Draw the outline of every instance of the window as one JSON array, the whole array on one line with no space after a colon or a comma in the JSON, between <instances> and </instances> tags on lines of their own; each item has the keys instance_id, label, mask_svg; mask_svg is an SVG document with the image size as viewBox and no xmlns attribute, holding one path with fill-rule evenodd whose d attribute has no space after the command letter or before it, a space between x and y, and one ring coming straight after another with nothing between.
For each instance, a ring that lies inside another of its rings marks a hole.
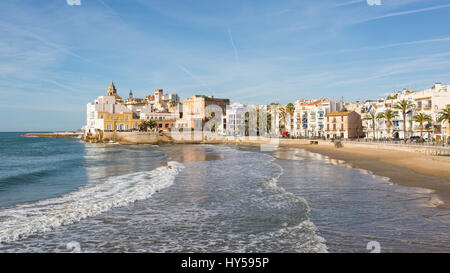
<instances>
[{"instance_id":1,"label":"window","mask_svg":"<svg viewBox=\"0 0 450 273\"><path fill-rule=\"evenodd\" d=\"M422 108L422 103L423 102L419 101L417 103L417 108Z\"/></svg>"},{"instance_id":2,"label":"window","mask_svg":"<svg viewBox=\"0 0 450 273\"><path fill-rule=\"evenodd\" d=\"M165 124L165 128L169 128L169 124Z\"/></svg>"},{"instance_id":3,"label":"window","mask_svg":"<svg viewBox=\"0 0 450 273\"><path fill-rule=\"evenodd\" d=\"M160 123L158 127L161 128L162 128L162 124Z\"/></svg>"},{"instance_id":4,"label":"window","mask_svg":"<svg viewBox=\"0 0 450 273\"><path fill-rule=\"evenodd\" d=\"M110 132L111 128L111 124L108 124L107 126L107 130L109 130Z\"/></svg>"}]
</instances>

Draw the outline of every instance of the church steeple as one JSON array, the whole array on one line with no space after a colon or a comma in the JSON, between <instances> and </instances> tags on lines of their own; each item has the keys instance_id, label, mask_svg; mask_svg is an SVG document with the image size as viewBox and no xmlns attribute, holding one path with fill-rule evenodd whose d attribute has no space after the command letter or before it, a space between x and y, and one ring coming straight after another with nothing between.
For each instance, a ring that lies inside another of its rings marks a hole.
<instances>
[{"instance_id":1,"label":"church steeple","mask_svg":"<svg viewBox=\"0 0 450 273\"><path fill-rule=\"evenodd\" d=\"M133 98L133 94L131 89L130 88L129 97L129 98Z\"/></svg>"},{"instance_id":2,"label":"church steeple","mask_svg":"<svg viewBox=\"0 0 450 273\"><path fill-rule=\"evenodd\" d=\"M114 94L117 94L117 91L114 85L113 81L112 80L107 90L107 95L110 96L114 96Z\"/></svg>"}]
</instances>

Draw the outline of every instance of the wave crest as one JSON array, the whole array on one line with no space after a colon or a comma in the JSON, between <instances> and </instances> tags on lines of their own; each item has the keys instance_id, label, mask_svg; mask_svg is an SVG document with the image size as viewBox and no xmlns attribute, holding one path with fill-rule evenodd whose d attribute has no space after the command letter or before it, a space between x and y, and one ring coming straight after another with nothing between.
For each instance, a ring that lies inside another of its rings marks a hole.
<instances>
[{"instance_id":1,"label":"wave crest","mask_svg":"<svg viewBox=\"0 0 450 273\"><path fill-rule=\"evenodd\" d=\"M167 166L163 166L147 172L140 172L113 177L109 178L102 183L88 185L74 192L55 198L40 201L29 204L23 204L5 209L0 213L0 243L14 241L28 236L32 234L49 231L63 225L67 225L78 222L83 219L89 217L94 216L107 211L115 207L122 207L139 200L144 200L150 197L156 192L173 184L176 176L184 166L180 163L171 160Z\"/></svg>"}]
</instances>

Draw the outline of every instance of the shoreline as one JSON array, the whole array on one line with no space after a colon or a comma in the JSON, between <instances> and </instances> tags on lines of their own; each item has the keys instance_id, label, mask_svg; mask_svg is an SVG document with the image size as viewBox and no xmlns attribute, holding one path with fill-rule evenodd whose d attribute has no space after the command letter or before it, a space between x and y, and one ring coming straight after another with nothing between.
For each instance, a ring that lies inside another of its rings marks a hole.
<instances>
[{"instance_id":1,"label":"shoreline","mask_svg":"<svg viewBox=\"0 0 450 273\"><path fill-rule=\"evenodd\" d=\"M450 171L450 157L434 156L425 155L417 152L409 152L393 150L370 148L345 147L337 149L328 145L300 145L300 147L310 152L317 153L337 160L341 160L349 164L353 167L367 170L376 175L389 178L391 182L398 185L433 190L429 193L439 196L439 200L431 200L434 206L445 209L450 209Z\"/></svg>"}]
</instances>

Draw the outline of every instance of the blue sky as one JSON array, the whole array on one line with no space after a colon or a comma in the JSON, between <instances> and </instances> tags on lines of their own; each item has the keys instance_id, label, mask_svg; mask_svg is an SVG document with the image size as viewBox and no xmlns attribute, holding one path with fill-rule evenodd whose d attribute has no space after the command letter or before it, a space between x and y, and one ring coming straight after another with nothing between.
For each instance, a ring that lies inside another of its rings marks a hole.
<instances>
[{"instance_id":1,"label":"blue sky","mask_svg":"<svg viewBox=\"0 0 450 273\"><path fill-rule=\"evenodd\" d=\"M110 80L114 80L120 95L126 97L131 88L136 97L142 97L161 87L167 92L176 92L183 98L196 94L208 94L246 103L292 102L299 98L344 97L345 101L375 98L392 91L407 88L427 88L437 81L450 84L450 0L381 0L381 5L369 5L366 0L251 1L221 0L148 1L144 0L81 0L81 5L68 5L66 0L12 0L2 1L0 11L0 131L72 130L84 126L86 103L105 93Z\"/></svg>"}]
</instances>

